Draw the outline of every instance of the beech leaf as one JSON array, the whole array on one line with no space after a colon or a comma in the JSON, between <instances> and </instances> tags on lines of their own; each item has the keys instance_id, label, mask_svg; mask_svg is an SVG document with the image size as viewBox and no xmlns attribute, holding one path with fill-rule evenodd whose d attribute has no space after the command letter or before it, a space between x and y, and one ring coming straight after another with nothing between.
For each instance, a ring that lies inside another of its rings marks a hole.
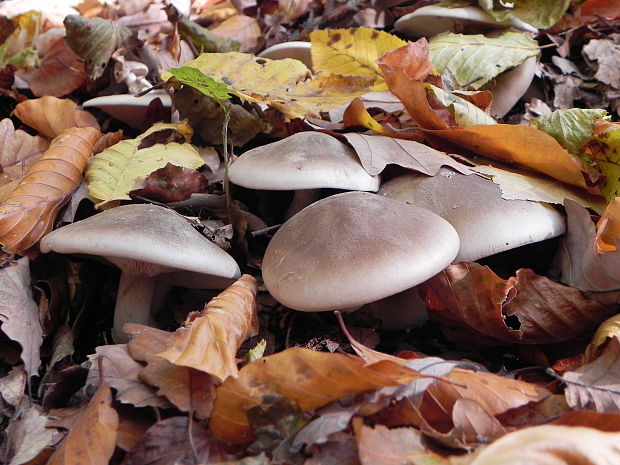
<instances>
[{"instance_id":1,"label":"beech leaf","mask_svg":"<svg viewBox=\"0 0 620 465\"><path fill-rule=\"evenodd\" d=\"M5 118L0 121L0 163L3 172L9 175L12 179L17 180L21 179L24 175L27 169L42 156L49 146L49 141L39 136L32 136L26 132L21 130L15 130L12 120L8 118Z\"/></svg>"},{"instance_id":2,"label":"beech leaf","mask_svg":"<svg viewBox=\"0 0 620 465\"><path fill-rule=\"evenodd\" d=\"M82 181L82 174L96 142L101 136L98 130L90 127L70 128L52 141L49 148L40 159L29 168L24 177L6 200L0 204L0 243L9 253L20 253L35 245L43 236L51 231L60 208L68 201L71 194Z\"/></svg>"},{"instance_id":3,"label":"beech leaf","mask_svg":"<svg viewBox=\"0 0 620 465\"><path fill-rule=\"evenodd\" d=\"M6 429L6 438L7 442L14 454L8 465L20 465L26 463L33 459L46 447L52 445L57 434L52 430L45 427L49 419L34 407L28 407L18 416L13 417L11 422Z\"/></svg>"},{"instance_id":4,"label":"beech leaf","mask_svg":"<svg viewBox=\"0 0 620 465\"><path fill-rule=\"evenodd\" d=\"M590 153L598 168L606 178L602 186L602 191L608 201L620 196L620 125L606 121L599 120L594 122L592 130L594 136L588 141L587 150Z\"/></svg>"},{"instance_id":5,"label":"beech leaf","mask_svg":"<svg viewBox=\"0 0 620 465\"><path fill-rule=\"evenodd\" d=\"M198 90L208 96L218 100L225 100L229 98L233 91L224 83L215 81L213 78L202 73L199 69L188 66L184 66L179 68L171 68L167 71L182 83L190 86Z\"/></svg>"},{"instance_id":6,"label":"beech leaf","mask_svg":"<svg viewBox=\"0 0 620 465\"><path fill-rule=\"evenodd\" d=\"M122 141L106 149L92 158L89 163L85 177L88 184L89 195L98 200L97 207L101 207L111 202L126 199L130 199L129 192L141 187L148 176L153 172L164 167L169 163L178 166L195 169L205 164L197 150L191 144L172 142L166 144L158 143L141 149L141 145L146 138L161 131L170 130L187 138L189 128L183 124L178 125L158 123L136 138Z\"/></svg>"},{"instance_id":7,"label":"beech leaf","mask_svg":"<svg viewBox=\"0 0 620 465\"><path fill-rule=\"evenodd\" d=\"M476 90L481 88L492 79L509 68L516 67L530 57L535 56L539 53L538 43L522 33L509 31L493 37L486 37L480 34L474 35L455 34L450 32L443 33L433 37L429 41L429 46L431 61L435 70L442 75L447 69L461 87Z\"/></svg>"},{"instance_id":8,"label":"beech leaf","mask_svg":"<svg viewBox=\"0 0 620 465\"><path fill-rule=\"evenodd\" d=\"M568 8L570 0L548 0L541 2L534 0L514 0L510 4L506 4L492 0L478 0L478 4L491 16L497 21L501 22L511 18L517 18L533 26L540 28L548 28L555 24L562 16Z\"/></svg>"},{"instance_id":9,"label":"beech leaf","mask_svg":"<svg viewBox=\"0 0 620 465\"><path fill-rule=\"evenodd\" d=\"M255 279L249 275L243 275L240 279L206 304L200 316L176 331L172 336L166 349L157 355L174 364L189 367L210 374L221 382L230 377L237 377L238 371L235 359L235 354L243 341L257 333L258 327L255 298L257 291L257 285Z\"/></svg>"}]
</instances>

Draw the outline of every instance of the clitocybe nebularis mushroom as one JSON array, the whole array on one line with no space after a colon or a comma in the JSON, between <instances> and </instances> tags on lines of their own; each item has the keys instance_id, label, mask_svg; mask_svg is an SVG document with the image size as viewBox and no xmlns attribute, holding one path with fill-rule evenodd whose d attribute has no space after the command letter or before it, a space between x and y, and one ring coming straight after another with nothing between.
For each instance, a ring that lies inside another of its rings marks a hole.
<instances>
[{"instance_id":1,"label":"clitocybe nebularis mushroom","mask_svg":"<svg viewBox=\"0 0 620 465\"><path fill-rule=\"evenodd\" d=\"M368 174L364 169L353 149L333 137L323 133L309 131L295 134L279 141L249 150L234 161L229 168L229 178L232 183L251 189L274 190L295 190L295 197L289 211L288 217L318 199L319 189L324 188L367 191L376 192L379 187L379 178Z\"/></svg>"},{"instance_id":2,"label":"clitocybe nebularis mushroom","mask_svg":"<svg viewBox=\"0 0 620 465\"><path fill-rule=\"evenodd\" d=\"M142 204L122 206L104 211L86 219L60 228L44 237L40 245L41 251L101 256L121 269L121 275L114 317L114 337L117 342L128 340L122 331L123 325L129 323L152 324L150 310L156 276L163 273L185 273L188 280L205 282L212 276L227 278L236 278L240 276L240 270L234 259L195 230L182 216L171 210L155 205Z\"/></svg>"},{"instance_id":3,"label":"clitocybe nebularis mushroom","mask_svg":"<svg viewBox=\"0 0 620 465\"><path fill-rule=\"evenodd\" d=\"M458 235L450 224L435 214L420 208L365 192L347 192L323 199L307 207L287 221L273 237L264 255L262 271L264 282L271 295L286 306L301 311L318 311L352 309L415 286L433 276L449 264L456 255L459 247Z\"/></svg>"},{"instance_id":4,"label":"clitocybe nebularis mushroom","mask_svg":"<svg viewBox=\"0 0 620 465\"><path fill-rule=\"evenodd\" d=\"M444 166L437 175L432 177L414 174L405 174L392 179L382 185L378 194L384 197L412 204L431 211L446 219L458 232L460 239L460 250L454 262L474 261L497 253L558 236L564 233L566 228L565 218L552 206L538 202L523 200L506 200L502 198L500 188L492 181L476 175L465 176Z\"/></svg>"}]
</instances>

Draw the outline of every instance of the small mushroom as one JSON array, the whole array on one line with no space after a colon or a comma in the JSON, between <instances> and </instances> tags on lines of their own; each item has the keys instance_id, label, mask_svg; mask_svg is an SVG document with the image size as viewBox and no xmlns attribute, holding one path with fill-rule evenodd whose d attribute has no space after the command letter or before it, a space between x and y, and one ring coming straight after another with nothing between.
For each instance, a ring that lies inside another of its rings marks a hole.
<instances>
[{"instance_id":1,"label":"small mushroom","mask_svg":"<svg viewBox=\"0 0 620 465\"><path fill-rule=\"evenodd\" d=\"M163 91L153 91L140 97L126 94L102 96L85 101L82 105L83 108L95 107L102 110L111 116L135 128L140 128L145 119L149 105L152 101L158 98L160 99L164 108L170 109L172 105L170 97Z\"/></svg>"},{"instance_id":2,"label":"small mushroom","mask_svg":"<svg viewBox=\"0 0 620 465\"><path fill-rule=\"evenodd\" d=\"M290 58L299 60L303 63L310 69L312 69L311 48L311 43L303 41L290 41L288 42L280 43L267 48L257 55L260 57L277 60L280 59Z\"/></svg>"},{"instance_id":3,"label":"small mushroom","mask_svg":"<svg viewBox=\"0 0 620 465\"><path fill-rule=\"evenodd\" d=\"M128 340L122 331L124 323L152 324L150 310L156 276L166 273L170 281L200 283L206 288L211 277L232 278L240 277L240 270L234 259L199 233L182 217L174 211L159 206L143 204L122 206L104 211L86 219L57 229L43 238L40 245L41 251L101 256L121 269L121 274L115 311L113 332L115 340L119 342Z\"/></svg>"},{"instance_id":4,"label":"small mushroom","mask_svg":"<svg viewBox=\"0 0 620 465\"><path fill-rule=\"evenodd\" d=\"M450 263L458 251L459 246L458 235L448 222L426 210L366 192L346 192L323 199L307 207L286 222L273 237L264 255L262 272L265 285L274 298L287 307L303 311L349 310L410 288L432 277Z\"/></svg>"},{"instance_id":5,"label":"small mushroom","mask_svg":"<svg viewBox=\"0 0 620 465\"><path fill-rule=\"evenodd\" d=\"M544 203L522 200L506 200L502 198L500 188L491 181L476 175L466 176L445 167L436 175L431 177L414 174L405 174L394 178L383 184L378 193L384 197L408 203L432 211L447 220L458 232L460 239L460 250L454 262L472 261L524 245L537 242L564 234L566 227L565 218L553 207Z\"/></svg>"},{"instance_id":6,"label":"small mushroom","mask_svg":"<svg viewBox=\"0 0 620 465\"><path fill-rule=\"evenodd\" d=\"M274 190L295 190L295 196L286 218L318 199L321 188L369 191L376 192L379 187L379 178L368 174L364 169L353 149L333 137L323 133L310 131L298 133L276 142L252 149L244 153L230 165L228 173L230 182L251 189Z\"/></svg>"}]
</instances>

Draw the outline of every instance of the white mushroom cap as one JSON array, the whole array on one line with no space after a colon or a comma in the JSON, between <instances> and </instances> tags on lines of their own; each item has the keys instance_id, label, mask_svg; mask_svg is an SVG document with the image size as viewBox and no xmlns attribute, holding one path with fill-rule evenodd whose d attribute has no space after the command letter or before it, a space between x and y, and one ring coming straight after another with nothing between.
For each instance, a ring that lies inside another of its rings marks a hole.
<instances>
[{"instance_id":1,"label":"white mushroom cap","mask_svg":"<svg viewBox=\"0 0 620 465\"><path fill-rule=\"evenodd\" d=\"M82 105L83 108L95 107L100 109L117 119L135 128L139 128L144 121L149 104L158 97L165 108L170 109L172 104L169 96L163 91L152 91L145 95L138 97L126 94L102 96L85 101Z\"/></svg>"},{"instance_id":2,"label":"white mushroom cap","mask_svg":"<svg viewBox=\"0 0 620 465\"><path fill-rule=\"evenodd\" d=\"M260 57L277 60L288 58L296 59L302 62L310 69L312 69L311 48L311 43L304 41L290 41L288 42L280 43L267 48L257 55Z\"/></svg>"},{"instance_id":3,"label":"white mushroom cap","mask_svg":"<svg viewBox=\"0 0 620 465\"><path fill-rule=\"evenodd\" d=\"M477 33L497 28L512 27L531 32L537 32L537 28L515 18L504 21L498 22L479 7L475 6L455 7L443 7L435 5L429 5L418 9L400 18L395 22L394 26L397 31L409 37L430 37L446 31L461 33L468 27L476 27L475 31L468 33Z\"/></svg>"},{"instance_id":4,"label":"white mushroom cap","mask_svg":"<svg viewBox=\"0 0 620 465\"><path fill-rule=\"evenodd\" d=\"M288 307L303 311L321 311L354 308L410 288L430 278L450 263L458 251L458 236L449 223L429 211L369 193L359 192L347 192L323 199L307 207L284 224L273 237L264 255L262 272L265 284L272 296Z\"/></svg>"},{"instance_id":5,"label":"white mushroom cap","mask_svg":"<svg viewBox=\"0 0 620 465\"><path fill-rule=\"evenodd\" d=\"M186 273L187 278L195 283L198 279L206 283L211 275L226 278L240 277L239 267L232 257L200 234L184 219L174 211L155 205L142 204L123 206L104 211L93 216L58 229L45 236L40 243L41 252L51 252L97 255L117 265L122 271L115 313L115 332L118 339L122 339L122 325L127 322L150 324L150 307L153 291L154 277L162 273Z\"/></svg>"},{"instance_id":6,"label":"white mushroom cap","mask_svg":"<svg viewBox=\"0 0 620 465\"><path fill-rule=\"evenodd\" d=\"M368 174L362 166L354 150L335 138L323 133L310 131L298 133L276 142L252 149L244 153L231 164L228 172L230 181L235 184L252 189L277 190L293 190L327 188L370 191L376 191L379 187L379 178Z\"/></svg>"},{"instance_id":7,"label":"white mushroom cap","mask_svg":"<svg viewBox=\"0 0 620 465\"><path fill-rule=\"evenodd\" d=\"M383 184L378 194L388 198L405 202L430 210L444 218L451 223L459 234L461 246L454 262L472 261L524 245L537 242L564 234L566 227L565 219L557 210L547 204L523 200L506 200L501 198L500 188L490 180L474 175L465 176L445 167L435 176L431 177L413 174L407 174L396 177Z\"/></svg>"}]
</instances>

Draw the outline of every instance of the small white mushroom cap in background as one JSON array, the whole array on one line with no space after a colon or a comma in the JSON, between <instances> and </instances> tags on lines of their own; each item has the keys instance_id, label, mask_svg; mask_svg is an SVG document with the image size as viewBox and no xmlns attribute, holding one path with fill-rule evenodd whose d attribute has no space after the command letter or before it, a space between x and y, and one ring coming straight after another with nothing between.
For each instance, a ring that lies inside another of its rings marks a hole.
<instances>
[{"instance_id":1,"label":"small white mushroom cap in background","mask_svg":"<svg viewBox=\"0 0 620 465\"><path fill-rule=\"evenodd\" d=\"M122 332L123 323L131 322L145 324L151 324L150 308L155 277L163 273L176 274L176 280L182 282L183 276L194 284L202 281L207 288L210 277L233 278L240 276L239 267L233 258L199 233L180 215L169 209L155 205L142 204L122 206L104 211L88 218L57 229L43 238L40 245L41 251L74 254L84 254L100 256L119 267L122 271L114 318L115 341L126 340Z\"/></svg>"},{"instance_id":2,"label":"small white mushroom cap in background","mask_svg":"<svg viewBox=\"0 0 620 465\"><path fill-rule=\"evenodd\" d=\"M296 59L305 64L307 68L312 69L311 46L311 42L301 41L290 41L277 44L267 48L257 55L260 57L277 60L288 58Z\"/></svg>"},{"instance_id":3,"label":"small white mushroom cap in background","mask_svg":"<svg viewBox=\"0 0 620 465\"><path fill-rule=\"evenodd\" d=\"M355 308L410 288L434 276L452 261L458 251L459 244L457 232L445 220L426 210L365 192L347 192L323 199L307 207L284 224L273 237L264 255L262 272L265 285L273 297L286 306L298 310L311 312Z\"/></svg>"},{"instance_id":4,"label":"small white mushroom cap in background","mask_svg":"<svg viewBox=\"0 0 620 465\"><path fill-rule=\"evenodd\" d=\"M295 134L279 141L252 149L244 153L231 164L229 170L229 178L232 183L251 189L276 190L294 190L327 188L376 192L379 187L379 178L368 174L362 166L354 150L336 138L320 132L309 131Z\"/></svg>"},{"instance_id":5,"label":"small white mushroom cap in background","mask_svg":"<svg viewBox=\"0 0 620 465\"><path fill-rule=\"evenodd\" d=\"M414 174L405 174L392 179L382 185L378 194L384 197L412 204L431 211L444 218L453 225L460 237L460 250L454 262L473 261L504 251L558 236L566 231L565 217L550 205L538 202L522 200L506 200L501 197L501 189L491 181L476 175L466 176L444 167L437 175L432 177Z\"/></svg>"}]
</instances>

